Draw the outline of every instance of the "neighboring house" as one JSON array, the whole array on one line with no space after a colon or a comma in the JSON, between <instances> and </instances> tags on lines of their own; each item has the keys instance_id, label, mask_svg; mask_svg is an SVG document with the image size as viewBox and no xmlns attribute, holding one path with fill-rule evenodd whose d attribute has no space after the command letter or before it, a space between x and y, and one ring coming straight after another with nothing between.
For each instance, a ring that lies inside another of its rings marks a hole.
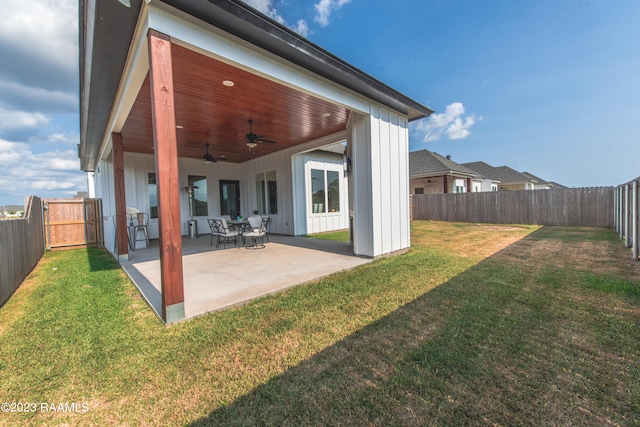
<instances>
[{"instance_id":1,"label":"neighboring house","mask_svg":"<svg viewBox=\"0 0 640 427\"><path fill-rule=\"evenodd\" d=\"M425 149L409 153L410 186L411 194L430 194L464 192L473 192L474 180L477 186L483 180L478 174L468 168L453 161L449 155L445 157L437 153Z\"/></svg>"},{"instance_id":2,"label":"neighboring house","mask_svg":"<svg viewBox=\"0 0 640 427\"><path fill-rule=\"evenodd\" d=\"M80 4L80 168L90 173L92 196L103 200L105 242L118 240L116 258L128 260L125 218L126 206L150 213L149 231L159 240L162 316L168 323L185 317L181 236L188 234L190 221L197 221L200 230L208 229L206 219L223 214L247 216L255 211L271 216L271 233L297 235L325 227L312 221L337 217L341 228L348 213L354 254L373 258L410 247L408 122L429 116L433 111L369 76L238 0L133 0L129 2L82 0ZM342 164L332 153L320 155L311 152L346 140Z\"/></svg>"},{"instance_id":3,"label":"neighboring house","mask_svg":"<svg viewBox=\"0 0 640 427\"><path fill-rule=\"evenodd\" d=\"M522 172L522 174L534 180L534 189L548 189L555 188L556 186L553 182L548 182L530 173L526 172Z\"/></svg>"},{"instance_id":4,"label":"neighboring house","mask_svg":"<svg viewBox=\"0 0 640 427\"><path fill-rule=\"evenodd\" d=\"M526 175L506 166L494 167L482 161L477 162L463 163L462 165L485 177L498 181L498 190L531 190L535 189L536 179Z\"/></svg>"}]
</instances>

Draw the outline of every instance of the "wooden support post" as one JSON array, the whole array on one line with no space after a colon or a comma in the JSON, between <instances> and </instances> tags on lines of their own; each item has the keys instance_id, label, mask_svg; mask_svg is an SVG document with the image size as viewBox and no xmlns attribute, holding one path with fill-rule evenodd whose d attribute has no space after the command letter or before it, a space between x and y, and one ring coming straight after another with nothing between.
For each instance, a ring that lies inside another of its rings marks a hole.
<instances>
[{"instance_id":1,"label":"wooden support post","mask_svg":"<svg viewBox=\"0 0 640 427\"><path fill-rule=\"evenodd\" d=\"M172 66L171 42L169 36L150 29L148 37L152 110L158 196L158 212L161 279L162 317L168 323L185 318L184 299L182 245L180 209L180 195L177 144Z\"/></svg>"},{"instance_id":2,"label":"wooden support post","mask_svg":"<svg viewBox=\"0 0 640 427\"><path fill-rule=\"evenodd\" d=\"M444 193L448 193L448 177L449 176L445 175L443 177L443 191Z\"/></svg>"},{"instance_id":3,"label":"wooden support post","mask_svg":"<svg viewBox=\"0 0 640 427\"><path fill-rule=\"evenodd\" d=\"M467 188L467 192L471 192L472 190L472 183L471 178L467 178L466 180Z\"/></svg>"},{"instance_id":4,"label":"wooden support post","mask_svg":"<svg viewBox=\"0 0 640 427\"><path fill-rule=\"evenodd\" d=\"M126 206L126 199L124 179L124 159L122 137L121 133L112 133L112 145L113 153L114 175L115 209L115 215L117 255L119 261L128 261L129 239L127 229Z\"/></svg>"}]
</instances>

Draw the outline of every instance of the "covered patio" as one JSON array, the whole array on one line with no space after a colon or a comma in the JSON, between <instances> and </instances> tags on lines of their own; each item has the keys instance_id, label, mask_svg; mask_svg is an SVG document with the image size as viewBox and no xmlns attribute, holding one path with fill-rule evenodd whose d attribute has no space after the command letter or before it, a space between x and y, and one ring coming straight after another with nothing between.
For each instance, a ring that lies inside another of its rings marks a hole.
<instances>
[{"instance_id":1,"label":"covered patio","mask_svg":"<svg viewBox=\"0 0 640 427\"><path fill-rule=\"evenodd\" d=\"M307 234L316 226L334 230L349 226L352 244L343 248L353 261L401 252L410 246L408 158L408 123L431 115L432 109L402 94L321 48L241 1L143 0L97 2L86 0L80 1L81 142L78 148L82 169L90 173L90 194L103 200L105 241L116 243L113 256L148 283L149 301L157 311L159 297L161 318L168 324L212 309L198 308L193 295L204 298L213 283L239 282L226 288L253 288L257 276L285 287L315 279L333 270L312 258L302 258L299 263L279 267L269 280L270 269L252 271L248 264L234 265L238 258L193 261L183 237L200 224L201 230L207 226L207 219L225 214L233 218L258 214L269 215L272 233L294 236ZM153 273L135 260L142 252L128 253L125 211L130 206L149 215L148 236L159 241L153 253ZM278 289L272 285L259 285L237 297L217 295L222 308ZM341 160L330 162L311 153L336 144L343 144ZM199 256L231 256L229 251L207 251ZM299 270L307 274L288 281L282 278ZM277 255L278 259L296 260L295 255ZM267 260L264 268L274 266ZM249 273L240 279L240 271Z\"/></svg>"},{"instance_id":2,"label":"covered patio","mask_svg":"<svg viewBox=\"0 0 640 427\"><path fill-rule=\"evenodd\" d=\"M348 243L292 236L271 235L264 249L249 250L229 243L226 248L211 246L209 235L202 235L195 239L183 238L184 306L186 319L210 312L244 304L254 299L298 285L308 283L337 272L353 268L371 261L371 258L356 257ZM150 247L129 252L129 260L120 264L135 284L154 311L162 320L161 279L158 240L152 240Z\"/></svg>"}]
</instances>

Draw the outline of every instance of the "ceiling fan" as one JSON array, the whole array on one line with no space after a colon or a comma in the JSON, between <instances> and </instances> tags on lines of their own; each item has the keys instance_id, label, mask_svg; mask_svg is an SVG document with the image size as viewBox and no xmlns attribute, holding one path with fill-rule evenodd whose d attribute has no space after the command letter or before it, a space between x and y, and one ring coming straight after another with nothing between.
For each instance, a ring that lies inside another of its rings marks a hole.
<instances>
[{"instance_id":1,"label":"ceiling fan","mask_svg":"<svg viewBox=\"0 0 640 427\"><path fill-rule=\"evenodd\" d=\"M216 158L209 154L209 148L210 144L208 142L205 144L206 148L206 154L203 155L203 159L206 164L213 163L220 161L226 161L227 159L226 157L222 157Z\"/></svg>"},{"instance_id":2,"label":"ceiling fan","mask_svg":"<svg viewBox=\"0 0 640 427\"><path fill-rule=\"evenodd\" d=\"M250 131L246 136L247 141L246 143L249 148L254 148L257 144L258 143L269 143L274 144L277 142L276 141L264 139L264 135L258 135L254 133L253 134L252 125L253 121L254 120L250 119L248 120L250 127Z\"/></svg>"}]
</instances>

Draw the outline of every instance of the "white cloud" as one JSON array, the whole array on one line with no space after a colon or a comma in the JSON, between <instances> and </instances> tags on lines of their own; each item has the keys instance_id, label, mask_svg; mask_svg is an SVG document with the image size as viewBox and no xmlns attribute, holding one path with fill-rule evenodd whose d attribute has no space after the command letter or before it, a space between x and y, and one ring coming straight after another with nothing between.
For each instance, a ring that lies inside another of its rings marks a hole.
<instances>
[{"instance_id":1,"label":"white cloud","mask_svg":"<svg viewBox=\"0 0 640 427\"><path fill-rule=\"evenodd\" d=\"M87 178L86 173L79 171L79 161L75 150L54 151L34 154L30 148L30 144L18 142L13 142L0 139L0 186L5 199L3 204L14 202L6 200L20 201L26 195L36 195L42 197L67 197L75 195L79 191L87 191Z\"/></svg>"},{"instance_id":2,"label":"white cloud","mask_svg":"<svg viewBox=\"0 0 640 427\"><path fill-rule=\"evenodd\" d=\"M346 4L352 0L321 0L313 6L316 10L315 21L319 23L323 27L329 26L329 19L331 14L339 10Z\"/></svg>"},{"instance_id":3,"label":"white cloud","mask_svg":"<svg viewBox=\"0 0 640 427\"><path fill-rule=\"evenodd\" d=\"M53 91L77 92L78 24L77 0L3 0L0 18L0 54L4 62L0 70L2 80L27 86L42 88Z\"/></svg>"},{"instance_id":4,"label":"white cloud","mask_svg":"<svg viewBox=\"0 0 640 427\"><path fill-rule=\"evenodd\" d=\"M273 5L271 0L244 0L245 3L273 19L304 37L308 37L311 32L307 22L303 19L300 19L293 25L288 24Z\"/></svg>"},{"instance_id":5,"label":"white cloud","mask_svg":"<svg viewBox=\"0 0 640 427\"><path fill-rule=\"evenodd\" d=\"M0 92L2 96L0 100L0 105L14 109L24 109L45 112L75 112L78 108L78 97L76 92L69 92L45 89L41 87L29 86L0 79ZM33 85L38 85L41 83L34 79Z\"/></svg>"},{"instance_id":6,"label":"white cloud","mask_svg":"<svg viewBox=\"0 0 640 427\"><path fill-rule=\"evenodd\" d=\"M299 34L304 37L308 37L311 32L307 23L306 20L300 19L296 24L295 26L291 27L291 29Z\"/></svg>"},{"instance_id":7,"label":"white cloud","mask_svg":"<svg viewBox=\"0 0 640 427\"><path fill-rule=\"evenodd\" d=\"M280 23L281 24L286 25L284 19L273 6L271 0L244 0L245 3Z\"/></svg>"},{"instance_id":8,"label":"white cloud","mask_svg":"<svg viewBox=\"0 0 640 427\"><path fill-rule=\"evenodd\" d=\"M40 113L33 113L21 111L15 111L5 110L0 108L0 134L4 131L11 131L19 129L33 128L45 125L49 123L49 119L44 115Z\"/></svg>"},{"instance_id":9,"label":"white cloud","mask_svg":"<svg viewBox=\"0 0 640 427\"><path fill-rule=\"evenodd\" d=\"M451 140L462 139L467 137L471 134L470 129L476 122L476 118L474 114L464 116L465 108L461 102L454 102L446 107L443 113L434 113L426 119L421 121L416 124L414 130L419 133L423 134L423 142L429 142L436 141L445 136Z\"/></svg>"},{"instance_id":10,"label":"white cloud","mask_svg":"<svg viewBox=\"0 0 640 427\"><path fill-rule=\"evenodd\" d=\"M7 169L17 162L24 158L25 154L29 152L28 151L25 144L16 143L0 139L0 164L4 173L6 173Z\"/></svg>"},{"instance_id":11,"label":"white cloud","mask_svg":"<svg viewBox=\"0 0 640 427\"><path fill-rule=\"evenodd\" d=\"M65 190L73 188L76 185L72 182L49 181L47 180L39 180L31 182L30 188L37 191L42 191Z\"/></svg>"}]
</instances>

